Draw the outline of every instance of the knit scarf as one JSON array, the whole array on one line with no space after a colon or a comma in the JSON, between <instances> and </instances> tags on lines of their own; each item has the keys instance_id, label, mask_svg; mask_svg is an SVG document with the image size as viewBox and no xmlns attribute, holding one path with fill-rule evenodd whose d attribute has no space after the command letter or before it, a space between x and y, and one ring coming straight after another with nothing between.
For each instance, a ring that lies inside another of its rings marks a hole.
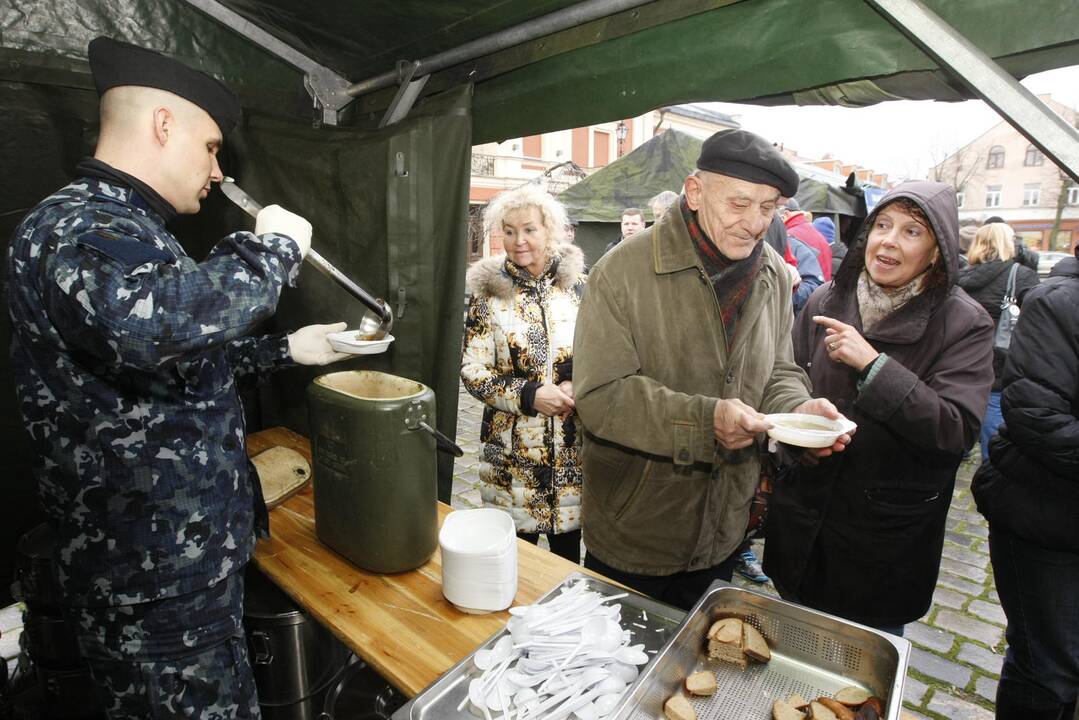
<instances>
[{"instance_id":1,"label":"knit scarf","mask_svg":"<svg viewBox=\"0 0 1079 720\"><path fill-rule=\"evenodd\" d=\"M928 269L901 287L893 289L882 287L873 281L867 270L863 269L859 277L857 287L857 297L859 310L862 321L863 330L870 331L883 319L900 308L922 292L928 275Z\"/></svg>"},{"instance_id":2,"label":"knit scarf","mask_svg":"<svg viewBox=\"0 0 1079 720\"><path fill-rule=\"evenodd\" d=\"M697 213L689 208L684 194L680 200L680 209L688 231L705 270L711 281L719 305L724 331L729 346L733 343L742 308L750 293L754 280L763 266L763 242L758 242L749 256L742 260L734 261L727 258L722 254L699 225Z\"/></svg>"}]
</instances>

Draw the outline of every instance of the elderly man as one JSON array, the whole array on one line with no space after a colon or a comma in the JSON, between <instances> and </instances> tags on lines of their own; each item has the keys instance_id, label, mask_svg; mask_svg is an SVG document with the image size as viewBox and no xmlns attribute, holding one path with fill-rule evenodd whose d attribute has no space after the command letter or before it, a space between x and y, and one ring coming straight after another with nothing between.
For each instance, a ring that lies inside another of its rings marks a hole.
<instances>
[{"instance_id":1,"label":"elderly man","mask_svg":"<svg viewBox=\"0 0 1079 720\"><path fill-rule=\"evenodd\" d=\"M664 190L657 194L649 200L649 207L653 214L654 221L658 221L667 211L673 205L678 201L678 194L669 190Z\"/></svg>"},{"instance_id":2,"label":"elderly man","mask_svg":"<svg viewBox=\"0 0 1079 720\"><path fill-rule=\"evenodd\" d=\"M760 477L759 438L770 426L762 413L800 412L839 417L829 401L809 398L807 378L792 360L791 276L782 257L762 241L781 196L794 194L799 179L789 164L764 139L739 129L714 135L704 142L695 173L686 178L681 201L652 227L636 235L595 265L579 311L575 337L575 401L584 426L582 519L587 567L682 609L690 607L715 578L730 579L736 551L746 535L750 506ZM846 436L819 455L841 450L850 439Z\"/></svg>"},{"instance_id":3,"label":"elderly man","mask_svg":"<svg viewBox=\"0 0 1079 720\"><path fill-rule=\"evenodd\" d=\"M260 717L242 626L243 569L267 520L258 479L246 456L243 413L238 393L282 366L325 363L346 357L331 350L325 335L345 325L313 325L290 334L248 338L247 333L274 312L283 287L294 285L312 236L309 222L275 205L258 214L255 232L236 232L221 240L203 263L191 259L165 225L178 214L196 214L213 183L223 178L216 156L226 134L239 118L240 103L224 85L165 56L104 37L89 44L88 57L100 100L101 127L95 155L77 166L78 178L34 207L13 233L4 283L13 329L11 353L22 416L35 451L40 499L55 535L57 572L63 604L110 718L189 717Z\"/></svg>"}]
</instances>

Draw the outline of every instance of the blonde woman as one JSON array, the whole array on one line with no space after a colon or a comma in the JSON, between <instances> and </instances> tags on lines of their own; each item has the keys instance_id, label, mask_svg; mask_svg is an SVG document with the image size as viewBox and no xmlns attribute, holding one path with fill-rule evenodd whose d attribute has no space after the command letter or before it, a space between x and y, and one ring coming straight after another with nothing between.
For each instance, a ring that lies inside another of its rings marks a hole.
<instances>
[{"instance_id":1,"label":"blonde woman","mask_svg":"<svg viewBox=\"0 0 1079 720\"><path fill-rule=\"evenodd\" d=\"M1028 291L1040 283L1036 272L1018 261L1015 257L1014 231L1006 223L989 223L978 229L968 251L968 265L960 271L958 283L970 296L984 307L995 324L1000 317L1001 305L1013 267L1015 268L1015 292L1019 305ZM1002 373L1007 352L998 348L994 348L994 382L980 432L981 459L983 463L987 461L989 440L996 432L1002 421L1000 405Z\"/></svg>"},{"instance_id":2,"label":"blonde woman","mask_svg":"<svg viewBox=\"0 0 1079 720\"><path fill-rule=\"evenodd\" d=\"M528 185L496 197L483 215L486 235L501 233L506 254L481 260L470 266L466 281L471 297L466 323L461 375L466 389L485 404L481 430L480 496L486 506L504 509L513 516L519 537L535 544L544 533L553 552L578 563L580 558L580 433L574 411L572 376L572 344L578 306L585 282L584 257L579 248L564 241L568 221L563 206L538 186Z\"/></svg>"}]
</instances>

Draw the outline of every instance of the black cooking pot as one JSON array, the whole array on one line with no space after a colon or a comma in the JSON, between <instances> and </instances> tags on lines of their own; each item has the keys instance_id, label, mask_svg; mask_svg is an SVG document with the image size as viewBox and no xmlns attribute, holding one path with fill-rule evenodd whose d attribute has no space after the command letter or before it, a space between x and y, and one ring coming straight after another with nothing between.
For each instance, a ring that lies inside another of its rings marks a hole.
<instances>
[{"instance_id":1,"label":"black cooking pot","mask_svg":"<svg viewBox=\"0 0 1079 720\"><path fill-rule=\"evenodd\" d=\"M317 717L324 695L348 659L349 650L327 630L311 618L251 563L245 573L244 622L251 664L264 720L313 720Z\"/></svg>"}]
</instances>

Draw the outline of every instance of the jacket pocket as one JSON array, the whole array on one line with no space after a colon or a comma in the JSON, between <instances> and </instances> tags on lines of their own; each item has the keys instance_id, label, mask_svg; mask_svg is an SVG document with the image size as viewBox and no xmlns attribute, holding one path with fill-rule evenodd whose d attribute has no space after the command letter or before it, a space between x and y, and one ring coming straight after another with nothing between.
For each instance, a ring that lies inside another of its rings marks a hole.
<instances>
[{"instance_id":1,"label":"jacket pocket","mask_svg":"<svg viewBox=\"0 0 1079 720\"><path fill-rule=\"evenodd\" d=\"M614 509L614 518L616 522L621 522L638 502L647 483L650 472L654 464L653 460L647 460L635 483L631 483L627 477L616 486L617 492L612 491L611 504Z\"/></svg>"},{"instance_id":2,"label":"jacket pocket","mask_svg":"<svg viewBox=\"0 0 1079 720\"><path fill-rule=\"evenodd\" d=\"M924 513L940 498L940 492L928 489L886 487L866 488L864 494L871 512L879 513L885 515L916 516Z\"/></svg>"}]
</instances>

